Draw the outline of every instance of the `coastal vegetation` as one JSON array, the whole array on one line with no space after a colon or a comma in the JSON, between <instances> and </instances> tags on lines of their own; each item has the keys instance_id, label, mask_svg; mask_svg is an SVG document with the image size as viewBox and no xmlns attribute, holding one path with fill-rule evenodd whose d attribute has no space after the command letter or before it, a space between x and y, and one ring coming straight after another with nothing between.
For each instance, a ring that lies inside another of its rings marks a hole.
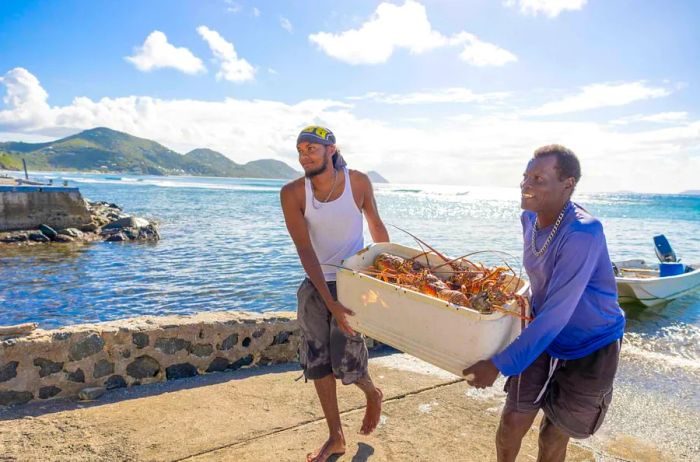
<instances>
[{"instance_id":1,"label":"coastal vegetation","mask_svg":"<svg viewBox=\"0 0 700 462\"><path fill-rule=\"evenodd\" d=\"M155 175L182 175L251 178L268 178L291 179L302 175L284 162L271 159L265 159L239 164L220 153L209 149L196 149L184 155L169 149L154 141L133 136L129 134L102 127L98 127L48 143L0 142L0 169L17 170L22 169L22 159L26 160L28 168L34 170L69 171L96 171L110 173L125 173Z\"/></svg>"}]
</instances>

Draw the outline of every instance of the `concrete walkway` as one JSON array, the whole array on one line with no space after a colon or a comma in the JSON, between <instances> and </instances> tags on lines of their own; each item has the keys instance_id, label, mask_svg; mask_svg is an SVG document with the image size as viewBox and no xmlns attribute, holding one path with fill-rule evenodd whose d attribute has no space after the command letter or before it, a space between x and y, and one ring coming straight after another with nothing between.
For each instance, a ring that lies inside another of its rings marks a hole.
<instances>
[{"instance_id":1,"label":"concrete walkway","mask_svg":"<svg viewBox=\"0 0 700 462\"><path fill-rule=\"evenodd\" d=\"M326 438L326 427L311 383L296 379L300 373L296 364L228 372L109 392L99 400L91 403L56 401L0 411L0 461L68 460L73 461L116 460L181 461L300 461ZM369 370L385 395L381 424L373 436L358 435L364 409L363 394L354 387L339 387L339 400L349 451L337 461L494 461L494 437L504 396L497 388L479 393L455 377L401 353L372 358ZM537 432L534 427L525 438L520 460L536 460ZM587 449L570 444L568 461L594 461L596 456Z\"/></svg>"}]
</instances>

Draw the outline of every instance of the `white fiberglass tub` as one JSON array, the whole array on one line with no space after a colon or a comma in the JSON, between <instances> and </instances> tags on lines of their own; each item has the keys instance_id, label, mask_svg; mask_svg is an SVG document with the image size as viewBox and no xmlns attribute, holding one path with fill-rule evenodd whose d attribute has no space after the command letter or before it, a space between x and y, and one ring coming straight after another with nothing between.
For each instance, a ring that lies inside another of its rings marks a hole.
<instances>
[{"instance_id":1,"label":"white fiberglass tub","mask_svg":"<svg viewBox=\"0 0 700 462\"><path fill-rule=\"evenodd\" d=\"M345 260L337 276L338 299L356 314L348 317L350 325L357 331L459 376L465 368L480 360L489 358L503 349L521 332L521 318L498 312L485 314L407 289L400 288L359 272L373 265L376 256L383 252L407 258L422 254L422 250L391 243L372 244ZM514 278L513 284L518 286L517 294L524 295L528 294L529 284L525 281ZM432 267L444 263L439 257L431 253L427 256ZM425 256L421 256L419 261L424 262ZM510 307L515 311L519 311L518 307Z\"/></svg>"}]
</instances>

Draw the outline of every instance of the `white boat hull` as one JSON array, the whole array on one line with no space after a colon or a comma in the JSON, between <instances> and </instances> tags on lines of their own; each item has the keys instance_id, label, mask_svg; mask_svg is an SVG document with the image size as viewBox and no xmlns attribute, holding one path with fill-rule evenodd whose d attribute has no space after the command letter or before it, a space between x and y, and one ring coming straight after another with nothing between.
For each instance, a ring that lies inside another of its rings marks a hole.
<instances>
[{"instance_id":1,"label":"white boat hull","mask_svg":"<svg viewBox=\"0 0 700 462\"><path fill-rule=\"evenodd\" d=\"M700 268L693 271L673 276L658 277L658 272L655 273L653 277L616 277L618 292L618 299L621 304L632 303L640 303L649 307L663 305L700 287ZM694 268L699 268L699 265L690 265ZM618 267L625 262L617 263Z\"/></svg>"},{"instance_id":2,"label":"white boat hull","mask_svg":"<svg viewBox=\"0 0 700 462\"><path fill-rule=\"evenodd\" d=\"M371 266L379 253L386 252L406 258L418 255L423 251L395 244L384 243L372 245L344 261L337 278L338 297L340 302L356 313L348 318L351 326L357 331L459 376L465 368L480 360L489 358L510 344L521 331L521 320L517 317L502 313L482 314L472 309L459 306L416 292L398 287L358 272ZM516 279L513 283L519 285L518 294L527 294L529 287L528 282ZM430 254L428 258L432 266L443 263L438 256Z\"/></svg>"}]
</instances>

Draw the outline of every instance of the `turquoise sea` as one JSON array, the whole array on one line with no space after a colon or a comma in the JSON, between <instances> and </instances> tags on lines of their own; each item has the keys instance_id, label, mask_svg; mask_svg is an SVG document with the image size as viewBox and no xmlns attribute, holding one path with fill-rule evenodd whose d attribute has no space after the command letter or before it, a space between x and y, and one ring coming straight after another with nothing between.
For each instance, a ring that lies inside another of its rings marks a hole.
<instances>
[{"instance_id":1,"label":"turquoise sea","mask_svg":"<svg viewBox=\"0 0 700 462\"><path fill-rule=\"evenodd\" d=\"M37 179L67 180L89 199L115 202L127 212L160 221L162 240L157 243L98 243L82 246L39 246L31 248L0 248L0 325L35 321L45 328L143 315L184 314L201 311L232 310L270 311L295 309L295 292L303 274L284 224L278 198L282 181L183 177L161 177L64 173L36 174ZM609 419L596 439L613 441L618 433L632 434L685 460L700 460L700 290L659 309L628 309L627 328L615 398ZM377 203L384 222L407 230L453 257L482 249L510 252L509 264L519 266L522 244L518 189L452 186L376 184ZM684 262L700 262L700 196L638 194L634 193L577 193L574 200L602 219L612 259L642 258L655 262L652 235L664 233ZM417 246L411 237L389 225L392 241ZM497 264L499 256L483 254L482 261Z\"/></svg>"}]
</instances>

